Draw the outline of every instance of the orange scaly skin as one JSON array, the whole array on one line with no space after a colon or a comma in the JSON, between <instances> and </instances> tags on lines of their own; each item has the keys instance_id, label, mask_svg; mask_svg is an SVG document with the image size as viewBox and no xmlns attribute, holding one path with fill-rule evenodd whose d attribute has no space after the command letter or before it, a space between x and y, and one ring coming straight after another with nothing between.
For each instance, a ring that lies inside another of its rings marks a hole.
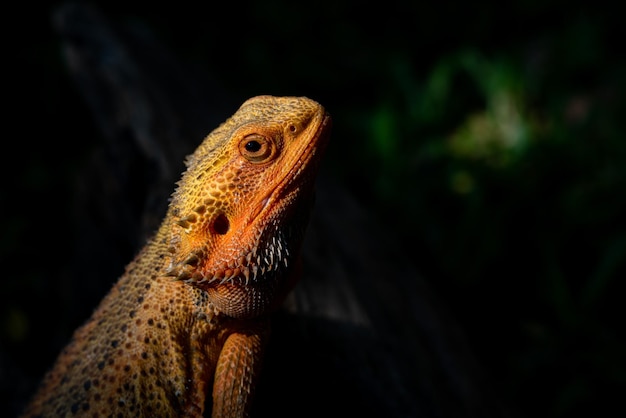
<instances>
[{"instance_id":1,"label":"orange scaly skin","mask_svg":"<svg viewBox=\"0 0 626 418\"><path fill-rule=\"evenodd\" d=\"M306 224L313 193L313 181L330 129L330 117L319 104L306 98L260 96L247 100L234 115L211 133L188 159L187 168L174 194L165 218L153 239L142 249L85 325L78 329L49 372L23 416L202 416L210 411L213 417L247 417L269 330L268 314L281 303L294 282L294 266Z\"/></svg>"}]
</instances>

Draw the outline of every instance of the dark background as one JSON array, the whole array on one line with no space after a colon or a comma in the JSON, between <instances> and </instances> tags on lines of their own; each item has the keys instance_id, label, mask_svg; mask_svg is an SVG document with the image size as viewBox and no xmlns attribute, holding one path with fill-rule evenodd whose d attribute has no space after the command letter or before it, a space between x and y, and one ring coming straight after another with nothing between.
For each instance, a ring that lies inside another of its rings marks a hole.
<instances>
[{"instance_id":1,"label":"dark background","mask_svg":"<svg viewBox=\"0 0 626 418\"><path fill-rule=\"evenodd\" d=\"M191 7L178 3L141 5L103 2L97 6L112 20L130 22L153 32L178 58L222 87L235 104L257 94L306 95L321 102L334 116L333 141L325 163L337 182L343 183L400 243L416 267L461 324L476 355L506 402L523 415L559 417L601 414L614 408L624 409L620 398L626 387L626 341L623 304L626 261L626 171L625 106L626 65L622 34L623 16L596 1L589 7L569 1L467 2L460 3L387 1L373 5L341 1L293 2L272 0L260 2L230 2ZM13 415L58 353L38 350L37 340L61 334L56 343L60 348L78 323L71 315L72 299L50 300L49 295L66 294L49 283L72 241L70 202L76 199L76 171L101 138L78 87L70 80L50 18L57 2L41 2L36 5L13 6L3 12L6 32L3 65L4 132L2 173L0 255L5 274L0 283L0 403ZM54 335L48 328L51 315L59 326ZM131 248L119 256L131 260Z\"/></svg>"}]
</instances>

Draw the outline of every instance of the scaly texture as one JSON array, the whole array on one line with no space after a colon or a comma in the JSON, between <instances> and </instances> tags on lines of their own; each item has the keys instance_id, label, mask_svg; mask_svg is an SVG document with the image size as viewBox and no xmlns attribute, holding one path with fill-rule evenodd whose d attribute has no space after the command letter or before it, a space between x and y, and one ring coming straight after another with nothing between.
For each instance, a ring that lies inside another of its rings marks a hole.
<instances>
[{"instance_id":1,"label":"scaly texture","mask_svg":"<svg viewBox=\"0 0 626 418\"><path fill-rule=\"evenodd\" d=\"M247 416L269 329L268 314L280 304L295 282L295 266L312 199L314 178L330 129L330 118L320 104L306 98L260 96L247 100L234 115L211 133L188 159L187 168L174 194L165 218L155 236L139 253L85 325L78 329L49 372L25 412L23 416L202 416L208 408L214 417L234 417Z\"/></svg>"}]
</instances>

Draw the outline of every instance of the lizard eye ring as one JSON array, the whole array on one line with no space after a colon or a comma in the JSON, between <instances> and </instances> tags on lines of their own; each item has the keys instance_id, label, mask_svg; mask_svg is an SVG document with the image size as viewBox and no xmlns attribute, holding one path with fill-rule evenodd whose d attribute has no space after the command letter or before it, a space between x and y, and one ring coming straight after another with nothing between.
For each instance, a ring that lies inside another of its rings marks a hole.
<instances>
[{"instance_id":1,"label":"lizard eye ring","mask_svg":"<svg viewBox=\"0 0 626 418\"><path fill-rule=\"evenodd\" d=\"M273 141L259 134L251 134L246 136L245 136L239 145L239 149L242 156L252 163L258 164L266 162L272 159L276 153L276 147Z\"/></svg>"}]
</instances>

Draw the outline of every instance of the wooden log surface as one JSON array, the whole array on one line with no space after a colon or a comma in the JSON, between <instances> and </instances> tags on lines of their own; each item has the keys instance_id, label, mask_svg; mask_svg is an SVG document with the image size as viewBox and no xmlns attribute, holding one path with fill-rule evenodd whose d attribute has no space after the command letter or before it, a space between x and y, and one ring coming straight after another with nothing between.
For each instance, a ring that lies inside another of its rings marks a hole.
<instances>
[{"instance_id":1,"label":"wooden log surface","mask_svg":"<svg viewBox=\"0 0 626 418\"><path fill-rule=\"evenodd\" d=\"M461 330L419 275L390 231L382 227L368 208L367 202L359 201L323 167L318 184L317 199L303 252L304 276L275 319L273 334L254 411L257 416L276 416L493 417L512 416L474 358ZM63 274L51 274L48 280L59 280L76 299L65 311L81 323L160 222L176 180L183 170L183 160L206 135L237 108L239 102L205 74L194 72L159 43L146 28L132 25L115 26L95 8L82 5L64 5L55 12L54 25L61 42L67 67L96 121L104 141L89 158L77 177L73 217L77 233L61 268ZM39 342L41 351L56 351L72 330L59 329L54 339ZM38 370L39 376L20 389L16 406L24 402L45 370Z\"/></svg>"}]
</instances>

